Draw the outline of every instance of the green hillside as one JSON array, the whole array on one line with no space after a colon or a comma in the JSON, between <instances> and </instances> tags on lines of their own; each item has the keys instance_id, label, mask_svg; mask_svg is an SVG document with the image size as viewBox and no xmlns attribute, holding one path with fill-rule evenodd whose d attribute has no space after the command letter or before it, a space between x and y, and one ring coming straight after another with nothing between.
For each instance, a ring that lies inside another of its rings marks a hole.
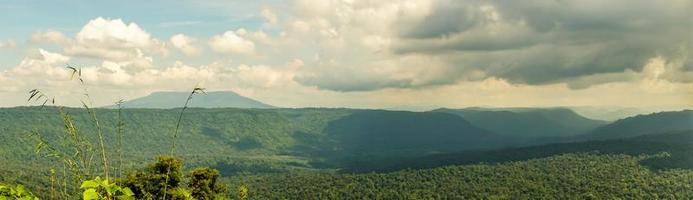
<instances>
[{"instance_id":1,"label":"green hillside","mask_svg":"<svg viewBox=\"0 0 693 200\"><path fill-rule=\"evenodd\" d=\"M445 112L417 112L317 108L287 109L190 108L183 117L176 154L185 161L185 170L200 166L210 166L217 169L225 179L235 184L231 189L242 183L250 187L253 198L331 198L357 194L375 198L427 198L473 198L481 195L500 194L500 198L542 194L548 198L593 196L606 198L611 193L621 197L652 197L665 194L684 195L674 197L688 197L689 193L675 193L692 186L677 181L685 180L693 167L693 132L685 131L610 140L551 144L523 147L512 147L551 141L551 139L516 137L493 133L458 115ZM34 153L37 142L29 133L37 132L52 146L66 152L72 151L65 142L63 121L55 107L18 107L0 109L0 161L0 182L26 185L38 194L45 194L50 185L49 161L39 157ZM141 169L157 155L166 154L170 148L172 132L180 109L123 109L122 114L124 126L122 146L126 170ZM105 133L106 145L111 163L116 163L116 136L117 109L95 109ZM95 130L85 109L66 108L76 121L78 132L96 140ZM687 122L689 111L666 114L667 120L679 123ZM580 190L566 189L567 185L555 185L554 180L570 181L574 184L582 184ZM663 119L639 116L640 124L648 125ZM678 182L665 186L658 185L667 177ZM561 117L560 110L553 118L571 119L571 114ZM560 170L573 170L574 174L559 174ZM352 172L372 172L392 172L382 173L348 174ZM530 184L524 189L517 189L521 183ZM563 137L561 141L572 141L574 137ZM610 173L619 173L624 176L612 177ZM598 188L603 189L592 193L584 193ZM567 153L578 153L573 155L555 157ZM641 181L625 185L624 181ZM596 171L574 171L588 168ZM625 123L616 122L605 128ZM574 177L593 177L582 180ZM637 188L638 192L623 188ZM541 114L527 114L523 116L536 116ZM520 174L519 169L530 171ZM285 184L290 181L301 184Z\"/></svg>"},{"instance_id":2,"label":"green hillside","mask_svg":"<svg viewBox=\"0 0 693 200\"><path fill-rule=\"evenodd\" d=\"M431 152L454 152L464 150L505 146L508 140L472 126L461 118L452 114L338 109L243 109L227 108L209 109L196 108L187 110L183 120L178 140L178 151L181 157L193 166L200 165L222 166L222 174L228 175L243 172L276 172L299 168L337 168L349 158L365 154L375 154L383 156L408 155L421 155ZM36 141L26 135L31 131L39 132L51 145L61 148L62 122L56 108L22 107L0 109L0 132L1 158L9 163L20 165L33 162ZM125 124L122 143L124 154L129 155L127 166L134 167L168 151L170 147L172 131L178 116L179 109L124 109L123 120ZM117 111L110 109L97 109L110 154L115 154ZM82 134L96 134L84 109L70 109L65 110L73 115Z\"/></svg>"}]
</instances>

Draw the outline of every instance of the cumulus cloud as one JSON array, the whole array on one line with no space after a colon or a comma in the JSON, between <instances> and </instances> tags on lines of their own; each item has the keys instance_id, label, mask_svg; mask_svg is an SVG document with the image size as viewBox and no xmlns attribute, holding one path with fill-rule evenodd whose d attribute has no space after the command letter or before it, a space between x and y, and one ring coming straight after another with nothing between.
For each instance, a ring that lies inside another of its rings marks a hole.
<instances>
[{"instance_id":1,"label":"cumulus cloud","mask_svg":"<svg viewBox=\"0 0 693 200\"><path fill-rule=\"evenodd\" d=\"M209 44L212 49L213 50L218 53L229 54L233 54L250 55L255 53L255 43L248 39L241 36L247 33L244 29L240 29L236 31L228 31L220 35L213 36L209 41Z\"/></svg>"},{"instance_id":2,"label":"cumulus cloud","mask_svg":"<svg viewBox=\"0 0 693 200\"><path fill-rule=\"evenodd\" d=\"M640 0L617 0L613 1L581 0L548 1L534 0L520 2L495 0L486 1L470 0L294 0L285 7L263 7L248 16L261 16L265 21L256 28L230 30L207 38L192 38L185 32L160 41L136 23L115 19L97 18L90 21L75 35L68 36L58 31L35 32L30 40L37 45L56 44L64 47L62 52L50 52L43 49L30 50L20 64L0 72L0 91L24 91L32 85L59 87L70 73L63 68L66 62L90 60L83 67L83 78L100 91L117 91L110 95L126 91L132 96L159 90L179 90L199 83L211 89L233 89L243 94L262 97L280 105L337 106L364 105L378 107L405 103L456 106L490 104L502 106L518 106L516 99L543 105L615 103L642 95L646 104L656 104L659 100L673 104L680 103L693 94L693 50L693 19L689 13L693 6L689 1L676 0L665 3ZM165 56L168 47L190 56L199 55L203 49L210 48L218 56L179 57ZM604 93L615 94L600 102L592 97ZM193 22L163 24L159 27L185 25ZM325 97L325 102L305 97L310 95ZM0 46L15 46L14 42L0 42ZM227 62L229 57L234 58L234 63Z\"/></svg>"},{"instance_id":3,"label":"cumulus cloud","mask_svg":"<svg viewBox=\"0 0 693 200\"><path fill-rule=\"evenodd\" d=\"M398 88L437 86L463 81L470 81L488 78L500 78L512 84L544 85L549 84L565 84L574 89L585 89L597 84L626 81L643 77L632 75L642 72L651 59L661 57L667 60L680 60L681 66L678 70L684 72L693 71L693 61L687 58L693 55L689 50L693 44L693 26L689 12L692 7L690 1L676 1L666 4L649 1L539 1L523 2L460 0L351 1L330 1L298 0L293 2L290 19L280 24L284 30L280 35L280 39L293 42L294 46L281 48L300 48L314 50L314 59L307 59L306 67L297 75L297 81L307 86L314 86L324 90L345 91L365 91ZM681 81L685 78L666 76L669 81ZM411 62L412 57L433 62Z\"/></svg>"},{"instance_id":4,"label":"cumulus cloud","mask_svg":"<svg viewBox=\"0 0 693 200\"><path fill-rule=\"evenodd\" d=\"M28 91L28 87L38 87L52 85L61 80L69 78L69 73L63 65L70 60L70 57L57 53L50 52L43 49L33 49L28 51L27 56L16 66L8 70L0 71L1 85L5 85L1 89L6 92L15 92L20 90L24 90Z\"/></svg>"},{"instance_id":5,"label":"cumulus cloud","mask_svg":"<svg viewBox=\"0 0 693 200\"><path fill-rule=\"evenodd\" d=\"M170 38L170 42L172 45L183 53L188 56L198 55L199 54L201 50L193 44L196 42L196 39L190 37L183 34L176 34Z\"/></svg>"},{"instance_id":6,"label":"cumulus cloud","mask_svg":"<svg viewBox=\"0 0 693 200\"><path fill-rule=\"evenodd\" d=\"M390 48L397 35L394 25L398 20L404 20L424 16L420 10L429 6L429 2L420 0L398 1L317 1L304 0L295 2L293 10L296 17L284 23L285 31L281 35L281 39L292 41L293 46L283 48L304 48L315 49L314 58L305 64L306 66L295 79L306 86L314 86L324 90L347 91L353 91L376 90L384 88L399 88L425 86L428 81L438 82L428 78L429 74L439 72L440 67L427 63L418 62L418 60L438 60L434 58L422 58L418 56L404 56L392 55ZM421 72L425 69L431 72L421 76L426 78L417 77L416 72ZM426 69L417 65L432 66Z\"/></svg>"},{"instance_id":7,"label":"cumulus cloud","mask_svg":"<svg viewBox=\"0 0 693 200\"><path fill-rule=\"evenodd\" d=\"M688 1L674 1L669 4L664 4L648 1L570 1L534 1L526 2L496 1L481 2L473 1L438 1L428 16L402 32L394 51L400 54L419 53L442 57L448 57L450 61L462 66L482 70L489 76L507 79L513 83L528 84L547 84L567 82L572 88L581 89L594 84L628 80L632 73L641 71L650 59L660 56L676 59L680 59L681 50L692 46L690 33L693 29L687 9L691 7ZM579 84L574 83L576 79L593 81L584 81Z\"/></svg>"},{"instance_id":8,"label":"cumulus cloud","mask_svg":"<svg viewBox=\"0 0 693 200\"><path fill-rule=\"evenodd\" d=\"M134 23L127 24L120 19L108 19L99 17L88 22L75 36L75 42L71 45L65 48L65 53L76 56L81 56L118 61L128 60L136 57L144 51L158 53L166 53L162 43L155 39L147 32Z\"/></svg>"}]
</instances>

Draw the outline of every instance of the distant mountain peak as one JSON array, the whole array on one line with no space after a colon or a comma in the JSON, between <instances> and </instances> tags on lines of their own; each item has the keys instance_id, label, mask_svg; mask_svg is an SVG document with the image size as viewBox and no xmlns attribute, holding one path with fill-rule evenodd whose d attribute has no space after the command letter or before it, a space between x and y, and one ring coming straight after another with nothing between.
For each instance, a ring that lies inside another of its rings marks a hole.
<instances>
[{"instance_id":1,"label":"distant mountain peak","mask_svg":"<svg viewBox=\"0 0 693 200\"><path fill-rule=\"evenodd\" d=\"M205 94L196 94L190 102L189 107L204 108L226 108L230 107L239 108L273 108L275 107L264 103L241 95L232 91L210 91ZM166 109L183 107L190 92L166 91L155 91L146 96L126 101L123 105L124 108L149 108ZM116 106L110 106L107 108L113 108Z\"/></svg>"}]
</instances>

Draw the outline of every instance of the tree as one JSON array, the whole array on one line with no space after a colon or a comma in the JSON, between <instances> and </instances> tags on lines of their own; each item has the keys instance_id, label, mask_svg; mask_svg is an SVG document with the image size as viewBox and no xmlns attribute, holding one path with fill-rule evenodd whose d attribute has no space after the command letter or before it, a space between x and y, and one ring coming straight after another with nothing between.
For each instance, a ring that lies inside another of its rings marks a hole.
<instances>
[{"instance_id":1,"label":"tree","mask_svg":"<svg viewBox=\"0 0 693 200\"><path fill-rule=\"evenodd\" d=\"M205 167L203 168L198 168L193 170L190 175L190 182L188 186L192 191L192 196L196 199L204 200L211 199L216 199L216 197L226 193L226 188L217 182L220 175L218 170Z\"/></svg>"}]
</instances>

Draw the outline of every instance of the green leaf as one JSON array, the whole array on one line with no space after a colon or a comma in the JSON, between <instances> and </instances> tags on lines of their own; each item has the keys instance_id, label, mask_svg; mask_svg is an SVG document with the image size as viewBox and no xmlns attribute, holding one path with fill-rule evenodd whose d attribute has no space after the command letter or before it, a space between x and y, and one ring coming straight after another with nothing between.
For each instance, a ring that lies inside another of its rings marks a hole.
<instances>
[{"instance_id":1,"label":"green leaf","mask_svg":"<svg viewBox=\"0 0 693 200\"><path fill-rule=\"evenodd\" d=\"M83 200L98 200L99 196L99 195L95 189L88 189L83 192Z\"/></svg>"},{"instance_id":2,"label":"green leaf","mask_svg":"<svg viewBox=\"0 0 693 200\"><path fill-rule=\"evenodd\" d=\"M123 194L123 196L134 196L134 192L132 192L130 188L125 187L125 189L124 187L121 191Z\"/></svg>"},{"instance_id":3,"label":"green leaf","mask_svg":"<svg viewBox=\"0 0 693 200\"><path fill-rule=\"evenodd\" d=\"M116 189L112 186L105 185L104 188L105 189L107 194L111 195L115 193Z\"/></svg>"},{"instance_id":4,"label":"green leaf","mask_svg":"<svg viewBox=\"0 0 693 200\"><path fill-rule=\"evenodd\" d=\"M27 194L28 193L24 186L22 185L17 185L15 191L16 189L16 194L19 196L23 196Z\"/></svg>"},{"instance_id":5,"label":"green leaf","mask_svg":"<svg viewBox=\"0 0 693 200\"><path fill-rule=\"evenodd\" d=\"M134 200L134 197L132 196L118 196L117 199L120 200Z\"/></svg>"},{"instance_id":6,"label":"green leaf","mask_svg":"<svg viewBox=\"0 0 693 200\"><path fill-rule=\"evenodd\" d=\"M81 185L80 188L84 189L87 188L98 188L99 186L99 182L98 182L94 180L86 180L88 181L84 181Z\"/></svg>"}]
</instances>

